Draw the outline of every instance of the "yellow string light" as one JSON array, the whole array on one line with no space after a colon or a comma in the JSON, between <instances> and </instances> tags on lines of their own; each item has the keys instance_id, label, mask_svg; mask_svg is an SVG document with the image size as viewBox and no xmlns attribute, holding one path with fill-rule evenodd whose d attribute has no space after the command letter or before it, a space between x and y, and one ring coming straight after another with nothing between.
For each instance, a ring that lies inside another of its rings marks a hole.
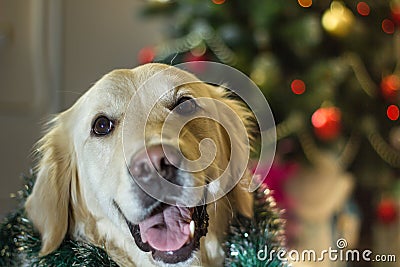
<instances>
[{"instance_id":1,"label":"yellow string light","mask_svg":"<svg viewBox=\"0 0 400 267\"><path fill-rule=\"evenodd\" d=\"M322 25L325 30L329 33L335 36L339 37L343 37L349 34L352 29L354 22L354 16L351 10L346 7L342 2L337 1L333 1L331 4L330 9L326 10L322 17Z\"/></svg>"}]
</instances>

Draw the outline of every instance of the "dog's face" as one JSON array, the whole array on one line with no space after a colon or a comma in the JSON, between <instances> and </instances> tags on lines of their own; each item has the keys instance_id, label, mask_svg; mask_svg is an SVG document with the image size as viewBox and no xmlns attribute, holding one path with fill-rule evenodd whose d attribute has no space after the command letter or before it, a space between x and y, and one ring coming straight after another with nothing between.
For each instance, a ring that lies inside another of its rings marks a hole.
<instances>
[{"instance_id":1,"label":"dog's face","mask_svg":"<svg viewBox=\"0 0 400 267\"><path fill-rule=\"evenodd\" d=\"M130 70L116 70L105 76L80 98L74 106L56 118L53 126L40 143L39 150L42 158L38 167L38 178L32 194L27 201L26 208L30 217L41 233L43 242L42 253L46 254L57 248L67 231L75 238L81 238L98 245L115 246L122 250L136 263L149 261L157 265L186 265L199 255L200 239L214 228L207 229L209 217L205 203L205 195L214 193L206 190L204 186L214 181L228 168L229 175L238 175L229 164L233 143L246 150L241 139L236 136L232 137L216 118L207 118L206 114L218 114L218 105L201 99L216 99L235 112L243 125L247 126L249 114L237 101L227 98L225 90L196 81L192 75L172 67L158 64L149 64ZM242 126L234 124L234 120L222 112L218 118L236 128ZM172 192L168 191L163 181L184 189ZM200 143L206 140L214 144L202 149ZM243 213L249 208L248 198L244 197ZM210 222L215 223L217 217L212 211ZM194 187L202 187L198 191L183 190ZM215 233L219 242L221 233ZM214 151L207 157L209 150Z\"/></svg>"}]
</instances>

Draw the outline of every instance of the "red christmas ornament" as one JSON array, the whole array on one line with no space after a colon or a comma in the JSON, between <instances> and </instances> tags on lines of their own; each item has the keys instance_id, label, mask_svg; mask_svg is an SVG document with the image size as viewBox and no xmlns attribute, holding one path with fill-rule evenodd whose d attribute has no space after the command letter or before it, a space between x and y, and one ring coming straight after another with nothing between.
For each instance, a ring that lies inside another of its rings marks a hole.
<instances>
[{"instance_id":1,"label":"red christmas ornament","mask_svg":"<svg viewBox=\"0 0 400 267\"><path fill-rule=\"evenodd\" d=\"M397 210L395 201L389 198L387 199L383 199L378 205L377 210L377 214L379 219L382 223L389 224L395 222L398 216L398 212Z\"/></svg>"},{"instance_id":2,"label":"red christmas ornament","mask_svg":"<svg viewBox=\"0 0 400 267\"><path fill-rule=\"evenodd\" d=\"M141 49L138 54L138 61L140 64L144 64L149 63L153 61L155 57L155 52L153 48L151 47L145 47Z\"/></svg>"},{"instance_id":3,"label":"red christmas ornament","mask_svg":"<svg viewBox=\"0 0 400 267\"><path fill-rule=\"evenodd\" d=\"M386 100L390 101L391 102L396 102L397 100L400 96L400 77L396 75L392 74L394 75L389 75L383 78L381 82L381 88L382 94Z\"/></svg>"},{"instance_id":4,"label":"red christmas ornament","mask_svg":"<svg viewBox=\"0 0 400 267\"><path fill-rule=\"evenodd\" d=\"M323 107L325 108L320 108L313 113L311 120L312 124L314 128L314 132L319 139L326 141L332 140L338 137L341 131L341 112L339 108L333 107Z\"/></svg>"},{"instance_id":5,"label":"red christmas ornament","mask_svg":"<svg viewBox=\"0 0 400 267\"><path fill-rule=\"evenodd\" d=\"M300 95L304 93L306 89L306 85L305 85L304 81L303 81L299 79L296 79L292 81L291 86L292 92L297 95Z\"/></svg>"},{"instance_id":6,"label":"red christmas ornament","mask_svg":"<svg viewBox=\"0 0 400 267\"><path fill-rule=\"evenodd\" d=\"M394 22L390 19L384 19L382 22L381 27L382 25L382 30L387 34L393 34L395 31L395 26Z\"/></svg>"},{"instance_id":7,"label":"red christmas ornament","mask_svg":"<svg viewBox=\"0 0 400 267\"><path fill-rule=\"evenodd\" d=\"M398 25L400 25L400 4L397 4L393 6L391 12L392 10L391 14L392 12L391 16L392 14L392 20Z\"/></svg>"},{"instance_id":8,"label":"red christmas ornament","mask_svg":"<svg viewBox=\"0 0 400 267\"><path fill-rule=\"evenodd\" d=\"M400 111L398 107L399 106L394 105L390 105L387 109L387 116L390 120L394 121L398 120L400 115Z\"/></svg>"},{"instance_id":9,"label":"red christmas ornament","mask_svg":"<svg viewBox=\"0 0 400 267\"><path fill-rule=\"evenodd\" d=\"M357 10L360 15L364 16L368 16L370 13L370 8L368 4L364 2L359 2L357 5Z\"/></svg>"}]
</instances>

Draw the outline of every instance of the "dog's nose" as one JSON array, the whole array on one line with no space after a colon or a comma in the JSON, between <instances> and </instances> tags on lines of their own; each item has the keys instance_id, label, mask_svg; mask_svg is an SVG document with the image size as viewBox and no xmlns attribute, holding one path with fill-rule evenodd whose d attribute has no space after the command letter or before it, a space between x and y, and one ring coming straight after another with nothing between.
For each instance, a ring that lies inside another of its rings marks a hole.
<instances>
[{"instance_id":1,"label":"dog's nose","mask_svg":"<svg viewBox=\"0 0 400 267\"><path fill-rule=\"evenodd\" d=\"M179 151L173 147L166 145L155 145L145 149L137 154L131 159L131 163L129 167L131 174L136 178L144 180L149 182L154 179L158 179L157 173L172 183L176 183L178 169L174 166L179 166L180 160Z\"/></svg>"}]
</instances>

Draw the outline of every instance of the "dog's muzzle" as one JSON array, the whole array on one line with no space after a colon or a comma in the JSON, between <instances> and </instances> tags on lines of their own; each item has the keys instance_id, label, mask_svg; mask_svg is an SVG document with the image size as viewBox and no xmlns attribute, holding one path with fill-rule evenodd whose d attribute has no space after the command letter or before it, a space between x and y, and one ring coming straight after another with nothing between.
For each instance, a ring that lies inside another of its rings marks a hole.
<instances>
[{"instance_id":1,"label":"dog's muzzle","mask_svg":"<svg viewBox=\"0 0 400 267\"><path fill-rule=\"evenodd\" d=\"M148 195L142 190L138 188L138 193L141 195L140 200L143 207L153 207L148 216L138 224L133 224L124 216L126 221L138 247L145 252L151 252L154 260L172 264L184 262L192 257L194 251L198 249L200 245L200 237L207 235L208 219L208 215L206 209L206 205L202 205L194 207L186 207L182 205L162 204L161 199L157 200ZM132 157L129 167L130 174L142 185L150 187L157 192L162 192L163 189L159 179L163 179L182 187L180 172L178 167L181 161L181 155L174 147L166 145L153 145L141 151ZM169 192L163 192L164 196Z\"/></svg>"}]
</instances>

